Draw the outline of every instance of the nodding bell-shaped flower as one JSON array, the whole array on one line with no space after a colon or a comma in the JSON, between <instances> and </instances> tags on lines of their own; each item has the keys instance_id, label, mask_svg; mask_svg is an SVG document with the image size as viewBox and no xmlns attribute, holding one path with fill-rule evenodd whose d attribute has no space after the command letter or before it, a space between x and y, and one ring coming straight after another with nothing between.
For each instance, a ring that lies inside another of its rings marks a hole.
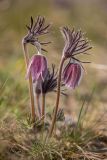
<instances>
[{"instance_id":1,"label":"nodding bell-shaped flower","mask_svg":"<svg viewBox=\"0 0 107 160\"><path fill-rule=\"evenodd\" d=\"M30 75L31 73L33 83L37 81L41 76L43 80L44 79L45 71L47 71L47 61L46 57L40 54L36 55L37 54L33 55L29 63L27 70L26 78L28 78Z\"/></svg>"},{"instance_id":2,"label":"nodding bell-shaped flower","mask_svg":"<svg viewBox=\"0 0 107 160\"><path fill-rule=\"evenodd\" d=\"M80 64L77 62L73 63L68 63L66 67L64 69L62 75L62 79L66 87L67 86L68 88L75 89L76 86L78 86L81 80L83 73L83 69L81 65L82 64Z\"/></svg>"}]
</instances>

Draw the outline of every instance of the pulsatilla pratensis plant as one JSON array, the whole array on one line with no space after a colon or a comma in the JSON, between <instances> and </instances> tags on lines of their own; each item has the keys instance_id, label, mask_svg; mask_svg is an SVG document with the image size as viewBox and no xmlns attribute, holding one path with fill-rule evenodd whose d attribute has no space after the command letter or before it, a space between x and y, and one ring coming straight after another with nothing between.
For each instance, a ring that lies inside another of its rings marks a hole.
<instances>
[{"instance_id":1,"label":"pulsatilla pratensis plant","mask_svg":"<svg viewBox=\"0 0 107 160\"><path fill-rule=\"evenodd\" d=\"M60 29L62 34L65 41L65 45L62 54L59 67L56 73L55 69L55 65L52 65L51 71L48 67L47 58L41 52L46 50L41 46L48 44L50 42L42 42L39 40L39 36L47 34L49 32L50 24L49 25L45 25L45 18L39 16L35 22L34 22L32 16L31 18L31 22L30 26L27 26L28 32L28 34L24 37L22 42L24 51L25 60L27 68L27 71L26 78L29 79L29 85L31 104L31 108L32 120L34 123L37 116L40 120L42 117L44 122L45 114L45 107L46 109L45 102L46 95L48 92L55 91L57 87L56 98L56 102L53 115L52 116L52 122L50 126L49 131L48 137L52 137L51 136L53 132L57 117L58 111L62 84L66 87L71 89L71 90L78 86L80 82L84 72L84 67L83 69L82 63L90 63L88 62L82 62L81 60L77 59L76 55L83 54L87 54L87 51L93 48L89 45L89 41L85 38L83 33L79 30L77 32L74 28L71 30L67 27L63 27ZM28 43L32 44L33 46L37 48L37 54L34 54L30 59L26 47ZM35 105L34 96L36 96L37 111L36 112ZM40 101L40 97L42 97L42 102ZM64 64L66 61L66 65Z\"/></svg>"},{"instance_id":2,"label":"pulsatilla pratensis plant","mask_svg":"<svg viewBox=\"0 0 107 160\"><path fill-rule=\"evenodd\" d=\"M47 42L39 42L39 36L43 35L48 33L48 30L50 26L50 23L49 25L45 25L45 18L43 17L38 16L37 20L34 22L32 17L31 16L31 21L30 26L26 26L28 30L28 34L23 38L22 43L24 54L26 66L28 72L27 75L29 78L29 89L31 104L31 110L32 120L34 123L36 115L35 111L34 96L33 87L33 83L32 78L34 81L36 80L40 77L38 76L42 76L42 72L46 69L43 67L47 67L46 65L47 61L46 62L45 56L44 58L41 54L41 50L45 50L42 48L41 49L41 45L45 45L49 43ZM34 55L31 60L30 62L29 59L29 55L27 49L27 44L29 43L37 47L38 51L38 55ZM38 64L40 65L37 68L35 72L35 69ZM41 63L42 66L40 66ZM36 76L36 77L33 76L37 75ZM44 64L45 66L43 66ZM33 68L34 66L34 70Z\"/></svg>"}]
</instances>

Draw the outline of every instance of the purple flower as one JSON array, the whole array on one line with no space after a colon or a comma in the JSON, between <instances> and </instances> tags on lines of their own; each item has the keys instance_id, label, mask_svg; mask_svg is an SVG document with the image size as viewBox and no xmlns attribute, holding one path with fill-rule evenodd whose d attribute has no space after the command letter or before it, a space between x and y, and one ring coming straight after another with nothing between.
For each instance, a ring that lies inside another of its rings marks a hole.
<instances>
[{"instance_id":1,"label":"purple flower","mask_svg":"<svg viewBox=\"0 0 107 160\"><path fill-rule=\"evenodd\" d=\"M64 68L62 76L62 79L65 85L70 88L73 89L77 86L78 86L80 82L82 77L83 69L81 65L79 63L75 62L76 63L68 63L66 67Z\"/></svg>"},{"instance_id":2,"label":"purple flower","mask_svg":"<svg viewBox=\"0 0 107 160\"><path fill-rule=\"evenodd\" d=\"M47 70L47 61L45 57L46 56L40 55L36 55L32 56L32 57L29 63L27 70L26 78L28 78L31 72L31 74L33 82L37 81L40 77L41 75L42 79L44 79L44 75L46 74L44 74Z\"/></svg>"},{"instance_id":3,"label":"purple flower","mask_svg":"<svg viewBox=\"0 0 107 160\"><path fill-rule=\"evenodd\" d=\"M84 37L84 32L83 34L80 30L76 31L74 28L71 30L67 27L63 27L61 30L61 32L65 41L65 45L63 51L63 56L65 60L69 58L70 60L70 61L66 67L65 68L63 72L63 76L62 76L64 84L69 87L73 89L77 86L79 85L82 75L83 71L83 68L81 63L91 63L89 62L84 62L78 59L77 58L76 56L80 54L89 54L86 52L92 48L90 45L88 40Z\"/></svg>"}]
</instances>

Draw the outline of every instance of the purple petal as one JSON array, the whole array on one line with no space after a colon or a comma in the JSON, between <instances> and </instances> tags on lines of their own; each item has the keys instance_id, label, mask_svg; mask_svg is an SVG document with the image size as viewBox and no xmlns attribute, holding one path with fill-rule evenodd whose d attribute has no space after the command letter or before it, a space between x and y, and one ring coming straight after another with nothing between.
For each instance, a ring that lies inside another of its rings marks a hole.
<instances>
[{"instance_id":1,"label":"purple petal","mask_svg":"<svg viewBox=\"0 0 107 160\"><path fill-rule=\"evenodd\" d=\"M63 72L63 81L66 86L72 88L73 89L77 86L78 86L82 77L83 70L80 64L78 63L69 63L65 68Z\"/></svg>"},{"instance_id":2,"label":"purple petal","mask_svg":"<svg viewBox=\"0 0 107 160\"><path fill-rule=\"evenodd\" d=\"M42 76L43 72L43 71L47 70L47 61L45 57L41 55L34 55L31 59L28 66L27 73L26 77L28 78L31 72L33 82L37 81L41 75L42 77L43 75Z\"/></svg>"}]
</instances>

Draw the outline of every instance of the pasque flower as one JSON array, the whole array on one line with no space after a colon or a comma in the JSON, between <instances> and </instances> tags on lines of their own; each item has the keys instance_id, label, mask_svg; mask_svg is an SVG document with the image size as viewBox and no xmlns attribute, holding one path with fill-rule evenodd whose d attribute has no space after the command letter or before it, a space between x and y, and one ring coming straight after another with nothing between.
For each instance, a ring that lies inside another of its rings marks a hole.
<instances>
[{"instance_id":1,"label":"pasque flower","mask_svg":"<svg viewBox=\"0 0 107 160\"><path fill-rule=\"evenodd\" d=\"M37 81L36 80L35 91L36 95L42 95L42 106L40 107L38 107L39 112L41 116L45 118L45 98L47 93L50 92L54 91L56 89L57 85L57 72L55 72L55 67L56 66L52 65L52 70L51 70L48 68L42 72L42 76L41 75ZM43 76L43 78L41 77Z\"/></svg>"},{"instance_id":2,"label":"pasque flower","mask_svg":"<svg viewBox=\"0 0 107 160\"><path fill-rule=\"evenodd\" d=\"M82 73L81 62L83 61L78 60L75 56L79 54L88 54L85 52L92 48L92 47L89 46L89 42L88 40L84 38L84 34L80 31L76 31L73 29L71 30L67 27L63 27L61 30L61 32L63 36L65 41L65 45L63 51L62 57L60 62L58 76L57 92L57 96L56 103L54 113L52 120L52 124L49 131L49 138L52 135L56 120L59 104L60 96L61 90L60 92L61 84L61 78L63 77L63 82L64 80L65 85L69 86L70 88L74 88L78 85L81 78ZM63 72L63 75L62 74L63 67L65 60L70 59L70 61L75 61L75 63L68 63L68 64L65 68ZM80 64L76 63L79 62L80 62Z\"/></svg>"},{"instance_id":3,"label":"pasque flower","mask_svg":"<svg viewBox=\"0 0 107 160\"><path fill-rule=\"evenodd\" d=\"M29 56L30 58L27 48L27 44L29 43L33 45L37 48L38 52L42 53L41 52L41 50L47 51L43 49L45 48L40 47L42 46L40 45L45 45L51 42L43 42L39 41L39 36L44 35L48 33L48 30L50 26L50 24L46 25L45 22L45 18L40 16L39 15L37 19L35 22L31 16L31 21L30 25L27 25L28 32L26 36L22 39L22 43L24 54L25 62L27 70L27 77L29 80L29 91L31 106L31 115L33 123L35 120L35 108L34 95L33 88L33 84L41 75L43 79L42 73L45 69L47 66L47 62L45 57L41 55L34 55L29 61ZM33 80L34 81L32 83L32 78Z\"/></svg>"},{"instance_id":4,"label":"pasque flower","mask_svg":"<svg viewBox=\"0 0 107 160\"><path fill-rule=\"evenodd\" d=\"M27 70L26 78L28 78L30 75L31 72L32 80L33 82L37 81L40 77L43 79L44 79L44 72L48 71L47 70L47 61L46 57L40 54L36 55L37 54L33 55L29 63Z\"/></svg>"},{"instance_id":5,"label":"pasque flower","mask_svg":"<svg viewBox=\"0 0 107 160\"><path fill-rule=\"evenodd\" d=\"M83 69L83 67L81 63L86 63L88 62L83 62L75 57L76 55L81 54L87 54L86 51L90 50L92 48L89 44L89 42L88 40L84 38L84 34L79 30L80 31L76 31L73 29L71 30L67 27L63 27L61 30L61 32L65 40L65 45L63 51L63 57L66 59L70 59L70 60L67 65L64 69L62 75L62 79L65 85L70 88L73 89L77 86L78 86L79 83L82 77Z\"/></svg>"},{"instance_id":6,"label":"pasque flower","mask_svg":"<svg viewBox=\"0 0 107 160\"><path fill-rule=\"evenodd\" d=\"M68 63L64 69L63 71L62 78L63 81L65 85L66 86L72 89L73 89L77 86L78 86L81 80L83 74L83 70L82 66L78 63Z\"/></svg>"}]
</instances>

